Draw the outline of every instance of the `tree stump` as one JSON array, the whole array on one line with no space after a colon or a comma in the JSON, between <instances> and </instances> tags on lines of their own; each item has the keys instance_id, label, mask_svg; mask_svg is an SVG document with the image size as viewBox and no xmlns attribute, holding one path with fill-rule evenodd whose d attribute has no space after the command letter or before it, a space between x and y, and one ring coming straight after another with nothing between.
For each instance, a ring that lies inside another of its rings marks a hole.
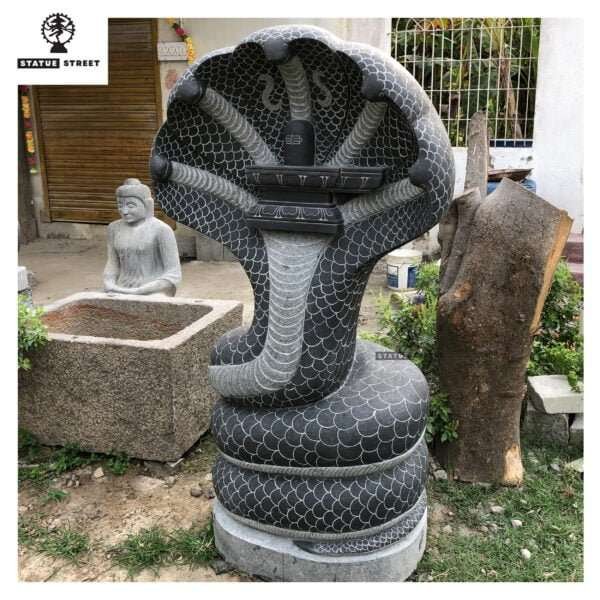
<instances>
[{"instance_id":1,"label":"tree stump","mask_svg":"<svg viewBox=\"0 0 600 600\"><path fill-rule=\"evenodd\" d=\"M572 222L568 215L511 180L503 179L498 188L483 201L480 194L481 185L468 190L455 200L449 213L440 227L440 242L443 247L437 322L441 389L447 393L453 415L458 421L458 439L448 444L441 457L451 475L457 479L470 482L492 482L518 486L524 477L520 451L520 413L525 390L525 375L534 333L538 327L541 311Z\"/></svg>"}]
</instances>

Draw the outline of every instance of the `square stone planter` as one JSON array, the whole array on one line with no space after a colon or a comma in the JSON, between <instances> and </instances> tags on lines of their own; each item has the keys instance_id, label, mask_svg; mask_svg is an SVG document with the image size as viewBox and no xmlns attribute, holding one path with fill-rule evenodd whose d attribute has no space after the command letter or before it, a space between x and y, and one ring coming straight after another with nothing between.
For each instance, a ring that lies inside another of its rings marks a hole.
<instances>
[{"instance_id":1,"label":"square stone planter","mask_svg":"<svg viewBox=\"0 0 600 600\"><path fill-rule=\"evenodd\" d=\"M116 295L83 292L66 298L46 307L43 319L49 330L49 343L32 356L33 370L19 373L19 425L34 434L43 444L54 445L74 444L85 450L106 453L124 453L132 457L160 461L177 460L209 428L211 411L217 396L207 382L207 369L211 350L219 337L229 330L241 324L242 303L231 301Z\"/></svg>"}]
</instances>

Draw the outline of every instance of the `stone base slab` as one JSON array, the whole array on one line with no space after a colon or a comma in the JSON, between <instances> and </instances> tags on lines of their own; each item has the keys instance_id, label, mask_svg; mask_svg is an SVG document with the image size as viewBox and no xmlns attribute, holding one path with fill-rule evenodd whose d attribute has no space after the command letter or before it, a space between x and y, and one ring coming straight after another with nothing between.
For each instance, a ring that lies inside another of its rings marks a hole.
<instances>
[{"instance_id":1,"label":"stone base slab","mask_svg":"<svg viewBox=\"0 0 600 600\"><path fill-rule=\"evenodd\" d=\"M217 548L228 563L245 572L277 581L310 582L340 581L349 582L397 582L406 580L415 569L426 548L427 510L414 530L401 540L373 553L341 556L320 556L301 549L290 539L274 535L251 528L233 519L216 498L213 509L215 541Z\"/></svg>"},{"instance_id":2,"label":"stone base slab","mask_svg":"<svg viewBox=\"0 0 600 600\"><path fill-rule=\"evenodd\" d=\"M540 441L563 445L567 445L569 441L569 420L567 415L563 414L549 414L538 411L529 400L523 424L523 432L533 435Z\"/></svg>"},{"instance_id":3,"label":"stone base slab","mask_svg":"<svg viewBox=\"0 0 600 600\"><path fill-rule=\"evenodd\" d=\"M570 426L569 440L569 444L583 448L584 428L584 414L577 414Z\"/></svg>"},{"instance_id":4,"label":"stone base slab","mask_svg":"<svg viewBox=\"0 0 600 600\"><path fill-rule=\"evenodd\" d=\"M534 408L540 412L551 414L570 414L583 413L583 394L572 390L566 376L562 375L541 375L528 377L529 397Z\"/></svg>"}]
</instances>

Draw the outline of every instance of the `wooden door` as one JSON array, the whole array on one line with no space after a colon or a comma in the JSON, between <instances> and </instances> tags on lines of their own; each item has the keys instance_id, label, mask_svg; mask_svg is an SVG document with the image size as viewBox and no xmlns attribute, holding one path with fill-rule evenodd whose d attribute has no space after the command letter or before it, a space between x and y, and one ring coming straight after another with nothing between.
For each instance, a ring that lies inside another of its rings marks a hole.
<instances>
[{"instance_id":1,"label":"wooden door","mask_svg":"<svg viewBox=\"0 0 600 600\"><path fill-rule=\"evenodd\" d=\"M148 163L153 138L162 122L159 76L156 48L156 23L154 19L110 19L108 27L109 43L109 84L105 86L36 86L34 94L46 208L50 220L86 223L106 223L119 218L115 202L115 189L128 177L135 177L151 186Z\"/></svg>"}]
</instances>

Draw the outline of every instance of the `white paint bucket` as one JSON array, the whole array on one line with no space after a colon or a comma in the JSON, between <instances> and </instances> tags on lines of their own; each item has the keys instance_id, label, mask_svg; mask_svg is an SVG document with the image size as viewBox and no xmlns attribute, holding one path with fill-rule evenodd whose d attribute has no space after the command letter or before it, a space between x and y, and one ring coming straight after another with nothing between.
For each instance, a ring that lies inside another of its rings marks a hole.
<instances>
[{"instance_id":1,"label":"white paint bucket","mask_svg":"<svg viewBox=\"0 0 600 600\"><path fill-rule=\"evenodd\" d=\"M422 261L422 254L420 251L404 249L399 249L392 252L386 256L387 272L387 286L391 289L396 291L401 290L409 290L416 288L416 278L418 266Z\"/></svg>"}]
</instances>

